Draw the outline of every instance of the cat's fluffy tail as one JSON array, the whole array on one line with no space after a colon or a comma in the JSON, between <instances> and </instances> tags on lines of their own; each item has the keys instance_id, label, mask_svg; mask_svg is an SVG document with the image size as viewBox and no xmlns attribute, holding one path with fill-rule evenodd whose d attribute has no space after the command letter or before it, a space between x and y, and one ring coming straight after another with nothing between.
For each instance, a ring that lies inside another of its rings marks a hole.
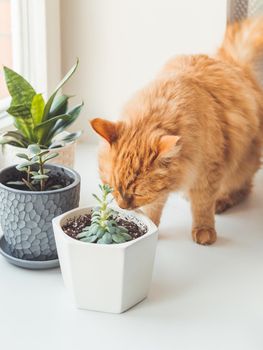
<instances>
[{"instance_id":1,"label":"cat's fluffy tail","mask_svg":"<svg viewBox=\"0 0 263 350\"><path fill-rule=\"evenodd\" d=\"M263 16L253 18L253 17L240 22L236 22L228 25L222 45L218 51L218 56L222 59L230 61L243 67L250 66L252 67L255 62L259 56L263 54Z\"/></svg>"}]
</instances>

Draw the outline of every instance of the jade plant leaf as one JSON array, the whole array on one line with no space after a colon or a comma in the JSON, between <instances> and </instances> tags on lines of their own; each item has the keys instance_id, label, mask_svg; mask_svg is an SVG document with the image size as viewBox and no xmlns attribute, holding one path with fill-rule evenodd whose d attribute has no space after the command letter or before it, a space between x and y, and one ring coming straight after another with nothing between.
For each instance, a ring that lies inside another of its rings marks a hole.
<instances>
[{"instance_id":1,"label":"jade plant leaf","mask_svg":"<svg viewBox=\"0 0 263 350\"><path fill-rule=\"evenodd\" d=\"M28 146L28 151L34 155L36 155L41 152L41 149L39 145L37 144L32 144Z\"/></svg>"}]
</instances>

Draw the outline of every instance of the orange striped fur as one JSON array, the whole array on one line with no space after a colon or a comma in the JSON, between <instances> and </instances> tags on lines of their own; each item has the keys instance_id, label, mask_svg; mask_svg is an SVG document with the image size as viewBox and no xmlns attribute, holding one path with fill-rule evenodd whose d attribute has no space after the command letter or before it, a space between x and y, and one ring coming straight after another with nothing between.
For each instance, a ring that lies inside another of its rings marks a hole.
<instances>
[{"instance_id":1,"label":"orange striped fur","mask_svg":"<svg viewBox=\"0 0 263 350\"><path fill-rule=\"evenodd\" d=\"M190 199L193 219L192 237L198 244L212 244L216 239L214 217L215 211L220 212L236 204L246 197L250 190L254 174L259 169L263 137L263 93L257 81L252 63L263 48L263 19L259 18L228 26L222 46L214 58L204 55L182 56L171 59L164 67L154 80L136 94L124 107L121 120L112 122L97 118L91 121L92 127L105 141L100 151L99 159L101 179L114 187L114 195L120 207L129 209L141 207L158 226L163 207L170 192L184 191Z\"/></svg>"}]
</instances>

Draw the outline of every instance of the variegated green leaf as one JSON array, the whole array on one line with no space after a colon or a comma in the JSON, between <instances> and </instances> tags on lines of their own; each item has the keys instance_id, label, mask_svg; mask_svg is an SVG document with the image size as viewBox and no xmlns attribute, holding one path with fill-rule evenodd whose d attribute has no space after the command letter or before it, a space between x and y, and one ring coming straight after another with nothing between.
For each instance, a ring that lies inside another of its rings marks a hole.
<instances>
[{"instance_id":1,"label":"variegated green leaf","mask_svg":"<svg viewBox=\"0 0 263 350\"><path fill-rule=\"evenodd\" d=\"M42 94L36 94L33 98L31 106L31 113L34 125L35 126L41 123L44 110L45 102L43 98Z\"/></svg>"},{"instance_id":2,"label":"variegated green leaf","mask_svg":"<svg viewBox=\"0 0 263 350\"><path fill-rule=\"evenodd\" d=\"M31 116L30 105L26 105L18 104L16 105L11 105L7 110L8 113L14 117L31 118Z\"/></svg>"},{"instance_id":3,"label":"variegated green leaf","mask_svg":"<svg viewBox=\"0 0 263 350\"><path fill-rule=\"evenodd\" d=\"M9 92L12 98L12 105L31 105L32 101L33 98L36 93L33 87L20 75L11 69L7 67L4 67L4 71L5 79L7 86Z\"/></svg>"},{"instance_id":4,"label":"variegated green leaf","mask_svg":"<svg viewBox=\"0 0 263 350\"><path fill-rule=\"evenodd\" d=\"M14 118L14 124L16 128L20 131L27 140L28 144L32 143L37 142L36 136L33 129L34 127L33 122L31 116L27 118L23 117L18 117Z\"/></svg>"},{"instance_id":5,"label":"variegated green leaf","mask_svg":"<svg viewBox=\"0 0 263 350\"><path fill-rule=\"evenodd\" d=\"M67 81L73 74L77 68L79 62L78 58L77 61L75 64L68 72L64 77L55 90L48 100L45 106L43 117L43 121L46 121L48 118L50 111L52 105L54 100L57 93L60 89Z\"/></svg>"},{"instance_id":6,"label":"variegated green leaf","mask_svg":"<svg viewBox=\"0 0 263 350\"><path fill-rule=\"evenodd\" d=\"M48 115L48 119L49 119L55 116L63 114L66 114L67 109L68 105L68 100L70 97L71 96L64 95L60 95L55 98L52 104L50 111Z\"/></svg>"}]
</instances>

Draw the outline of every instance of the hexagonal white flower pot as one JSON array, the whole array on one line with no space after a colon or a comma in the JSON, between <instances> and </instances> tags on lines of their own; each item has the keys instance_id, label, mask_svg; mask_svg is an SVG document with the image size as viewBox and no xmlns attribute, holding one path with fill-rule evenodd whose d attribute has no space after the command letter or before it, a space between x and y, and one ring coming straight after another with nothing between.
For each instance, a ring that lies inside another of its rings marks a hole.
<instances>
[{"instance_id":1,"label":"hexagonal white flower pot","mask_svg":"<svg viewBox=\"0 0 263 350\"><path fill-rule=\"evenodd\" d=\"M78 208L61 215L53 220L53 226L59 259L64 282L74 300L75 304L79 308L107 312L120 313L130 308L142 300L146 297L150 286L157 240L158 231L156 226L140 211L133 212L117 209L122 218L127 218L135 222L139 225L147 226L147 232L142 236L134 240L125 243L117 244L108 244L85 243L70 237L61 229L67 220L91 212L92 207L82 208Z\"/></svg>"}]
</instances>

